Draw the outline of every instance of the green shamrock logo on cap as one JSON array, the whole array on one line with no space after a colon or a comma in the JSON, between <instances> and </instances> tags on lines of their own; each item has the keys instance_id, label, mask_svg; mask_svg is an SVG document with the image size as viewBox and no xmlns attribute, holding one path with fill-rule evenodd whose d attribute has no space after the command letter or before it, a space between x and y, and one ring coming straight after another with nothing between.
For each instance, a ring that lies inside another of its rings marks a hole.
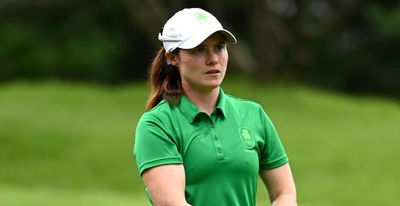
<instances>
[{"instance_id":1,"label":"green shamrock logo on cap","mask_svg":"<svg viewBox=\"0 0 400 206\"><path fill-rule=\"evenodd\" d=\"M208 15L205 13L200 11L195 13L195 18L200 22L198 23L204 24L208 24L212 22L208 19Z\"/></svg>"}]
</instances>

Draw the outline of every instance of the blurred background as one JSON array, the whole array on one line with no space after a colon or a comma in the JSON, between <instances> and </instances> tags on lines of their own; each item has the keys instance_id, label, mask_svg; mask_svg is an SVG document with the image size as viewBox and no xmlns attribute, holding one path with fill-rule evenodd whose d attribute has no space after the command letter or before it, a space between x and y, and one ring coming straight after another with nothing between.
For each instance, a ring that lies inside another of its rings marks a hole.
<instances>
[{"instance_id":1,"label":"blurred background","mask_svg":"<svg viewBox=\"0 0 400 206\"><path fill-rule=\"evenodd\" d=\"M142 113L147 95L146 72L155 52L162 44L156 39L160 28L177 11L186 7L200 7L214 14L238 39L238 44L229 46L229 71L223 86L226 92L239 97L259 102L273 120L288 151L296 180L300 205L397 205L400 166L396 165L400 141L400 61L400 1L357 0L339 1L315 0L253 0L249 1L229 0L218 1L160 0L0 0L0 205L148 205L132 152L136 123ZM269 205L264 187L259 185L258 205Z\"/></svg>"}]
</instances>

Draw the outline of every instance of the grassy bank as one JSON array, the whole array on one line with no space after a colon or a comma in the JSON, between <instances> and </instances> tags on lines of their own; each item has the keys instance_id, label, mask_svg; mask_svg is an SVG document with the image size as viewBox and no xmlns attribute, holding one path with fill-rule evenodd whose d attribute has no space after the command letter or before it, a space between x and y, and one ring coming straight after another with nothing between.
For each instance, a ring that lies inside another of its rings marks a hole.
<instances>
[{"instance_id":1,"label":"grassy bank","mask_svg":"<svg viewBox=\"0 0 400 206\"><path fill-rule=\"evenodd\" d=\"M147 90L143 84L114 87L107 87L79 84L51 82L39 83L16 82L0 86L0 205L69 205L146 205L142 186L132 154L133 135L136 122L143 110ZM400 166L396 165L400 140L400 110L398 102L369 97L353 97L296 86L272 85L264 85L252 86L249 82L227 81L223 87L225 92L239 97L260 102L274 122L290 157L298 189L299 202L304 205L396 205L395 201L400 193L398 189L399 182ZM260 194L259 199L266 198L265 194ZM261 193L266 190L260 187Z\"/></svg>"}]
</instances>

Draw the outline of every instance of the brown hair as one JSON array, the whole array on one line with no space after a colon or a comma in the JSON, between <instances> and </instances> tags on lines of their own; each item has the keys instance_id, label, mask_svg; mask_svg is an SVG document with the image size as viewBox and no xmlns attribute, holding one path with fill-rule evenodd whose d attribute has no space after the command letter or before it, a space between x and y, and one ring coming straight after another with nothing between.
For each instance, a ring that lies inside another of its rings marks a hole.
<instances>
[{"instance_id":1,"label":"brown hair","mask_svg":"<svg viewBox=\"0 0 400 206\"><path fill-rule=\"evenodd\" d=\"M148 76L151 89L147 102L146 109L147 111L155 107L158 103L164 99L170 104L177 104L180 100L180 96L183 92L181 81L180 73L177 67L167 63L167 59L165 55L165 50L162 46L158 51L151 64L148 72ZM179 50L177 49L173 51L174 54L178 54Z\"/></svg>"}]
</instances>

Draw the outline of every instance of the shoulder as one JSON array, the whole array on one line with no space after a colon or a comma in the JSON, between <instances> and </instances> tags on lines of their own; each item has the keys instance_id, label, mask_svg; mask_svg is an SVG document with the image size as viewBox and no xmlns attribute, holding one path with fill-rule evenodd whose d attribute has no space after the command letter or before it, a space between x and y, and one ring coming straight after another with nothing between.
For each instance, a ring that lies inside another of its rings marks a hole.
<instances>
[{"instance_id":1,"label":"shoulder","mask_svg":"<svg viewBox=\"0 0 400 206\"><path fill-rule=\"evenodd\" d=\"M261 109L261 105L253 101L240 98L227 94L226 93L226 98L232 108L242 110L248 110L257 111L257 112Z\"/></svg>"},{"instance_id":2,"label":"shoulder","mask_svg":"<svg viewBox=\"0 0 400 206\"><path fill-rule=\"evenodd\" d=\"M171 117L171 106L164 100L163 99L160 103L148 111L143 113L141 117L140 118L139 123L142 122L151 122L160 123L164 122Z\"/></svg>"}]
</instances>

